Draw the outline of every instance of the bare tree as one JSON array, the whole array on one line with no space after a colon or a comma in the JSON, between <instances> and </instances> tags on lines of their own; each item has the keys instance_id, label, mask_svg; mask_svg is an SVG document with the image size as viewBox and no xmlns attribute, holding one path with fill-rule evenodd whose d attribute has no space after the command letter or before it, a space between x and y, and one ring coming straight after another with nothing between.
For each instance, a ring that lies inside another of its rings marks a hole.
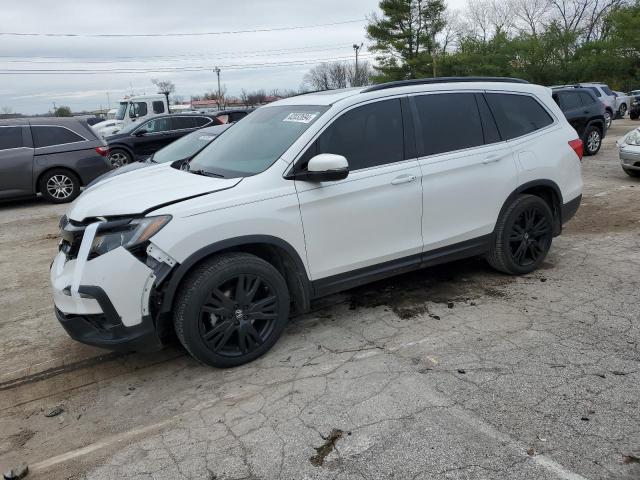
<instances>
[{"instance_id":1,"label":"bare tree","mask_svg":"<svg viewBox=\"0 0 640 480\"><path fill-rule=\"evenodd\" d=\"M175 91L175 86L172 81L166 80L152 79L151 81L157 88L159 94L165 95L168 106L169 104L169 95Z\"/></svg>"},{"instance_id":2,"label":"bare tree","mask_svg":"<svg viewBox=\"0 0 640 480\"><path fill-rule=\"evenodd\" d=\"M472 35L483 43L485 43L489 40L491 31L491 22L488 7L488 1L484 0L468 0L467 4L466 15L468 21L467 28Z\"/></svg>"},{"instance_id":3,"label":"bare tree","mask_svg":"<svg viewBox=\"0 0 640 480\"><path fill-rule=\"evenodd\" d=\"M242 104L248 107L249 105L249 93L244 89L242 89L240 94L239 99L241 100Z\"/></svg>"},{"instance_id":4,"label":"bare tree","mask_svg":"<svg viewBox=\"0 0 640 480\"><path fill-rule=\"evenodd\" d=\"M0 114L5 115L9 115L13 113L13 111L11 107L7 106L3 106L0 110Z\"/></svg>"},{"instance_id":5,"label":"bare tree","mask_svg":"<svg viewBox=\"0 0 640 480\"><path fill-rule=\"evenodd\" d=\"M535 37L545 25L549 15L550 5L549 0L516 0L514 7L514 12L516 20L516 25L519 30L527 33Z\"/></svg>"},{"instance_id":6,"label":"bare tree","mask_svg":"<svg viewBox=\"0 0 640 480\"><path fill-rule=\"evenodd\" d=\"M310 86L314 90L328 90L334 88L331 82L330 67L330 63L321 63L314 67L304 76L303 83Z\"/></svg>"},{"instance_id":7,"label":"bare tree","mask_svg":"<svg viewBox=\"0 0 640 480\"><path fill-rule=\"evenodd\" d=\"M359 61L356 69L355 61L347 64L346 65L348 86L364 86L371 85L374 74L371 64L367 61Z\"/></svg>"},{"instance_id":8,"label":"bare tree","mask_svg":"<svg viewBox=\"0 0 640 480\"><path fill-rule=\"evenodd\" d=\"M440 53L441 55L447 52L452 48L454 48L464 34L465 28L464 22L461 19L461 13L457 11L446 10L444 14L445 25L442 31L436 38L440 47Z\"/></svg>"}]
</instances>

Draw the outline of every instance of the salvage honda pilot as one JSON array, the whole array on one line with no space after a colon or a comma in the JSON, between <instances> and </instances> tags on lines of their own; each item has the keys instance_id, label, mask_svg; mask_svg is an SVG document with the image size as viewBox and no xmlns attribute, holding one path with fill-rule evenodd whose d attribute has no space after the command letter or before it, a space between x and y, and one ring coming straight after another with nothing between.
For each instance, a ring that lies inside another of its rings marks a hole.
<instances>
[{"instance_id":1,"label":"salvage honda pilot","mask_svg":"<svg viewBox=\"0 0 640 480\"><path fill-rule=\"evenodd\" d=\"M57 318L71 336L84 343L115 349L147 351L157 349L174 333L196 359L212 366L227 367L251 361L268 351L281 335L290 315L308 311L312 299L389 276L460 258L483 255L494 268L513 275L529 273L543 262L553 240L580 205L582 142L552 98L550 89L511 79L440 79L409 81L309 94L286 99L258 109L192 158L186 167L169 163L131 171L92 185L74 202L60 223L62 239L50 272Z\"/></svg>"}]
</instances>

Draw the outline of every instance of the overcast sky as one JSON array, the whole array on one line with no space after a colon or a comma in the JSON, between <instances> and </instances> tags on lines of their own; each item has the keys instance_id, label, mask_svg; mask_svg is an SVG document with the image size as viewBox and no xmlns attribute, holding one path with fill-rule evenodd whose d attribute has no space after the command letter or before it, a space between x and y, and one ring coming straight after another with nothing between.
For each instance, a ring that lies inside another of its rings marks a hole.
<instances>
[{"instance_id":1,"label":"overcast sky","mask_svg":"<svg viewBox=\"0 0 640 480\"><path fill-rule=\"evenodd\" d=\"M61 69L106 71L102 73L0 75L0 107L9 107L14 111L28 114L47 112L55 105L68 105L75 111L108 107L108 98L112 108L127 93L155 93L151 78L169 79L177 85L175 94L184 98L217 88L213 66L220 65L221 80L230 95L238 95L241 90L299 88L306 71L319 61L353 57L353 43L365 42L365 18L377 10L378 0L135 0L55 0L4 1L0 18L0 33L65 33L97 35L110 34L157 34L244 31L356 21L337 25L289 30L200 36L134 37L64 37L0 35L0 71L34 69L43 71ZM456 8L463 4L463 0L448 0L449 7ZM113 73L130 69L147 70L139 73ZM183 69L170 72L148 72L154 69ZM288 63L290 65L270 66L260 64Z\"/></svg>"}]
</instances>

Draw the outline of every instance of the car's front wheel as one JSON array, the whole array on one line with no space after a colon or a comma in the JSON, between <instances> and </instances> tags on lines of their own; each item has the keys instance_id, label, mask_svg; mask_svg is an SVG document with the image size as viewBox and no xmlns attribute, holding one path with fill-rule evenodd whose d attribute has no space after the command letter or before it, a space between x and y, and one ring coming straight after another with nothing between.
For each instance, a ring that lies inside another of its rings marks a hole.
<instances>
[{"instance_id":1,"label":"car's front wheel","mask_svg":"<svg viewBox=\"0 0 640 480\"><path fill-rule=\"evenodd\" d=\"M229 253L214 257L201 265L187 277L178 294L174 309L174 324L177 336L189 353L202 363L217 367L232 367L252 361L267 352L279 338L287 323L289 315L289 293L284 278L271 264L253 255L245 253Z\"/></svg>"},{"instance_id":2,"label":"car's front wheel","mask_svg":"<svg viewBox=\"0 0 640 480\"><path fill-rule=\"evenodd\" d=\"M52 203L67 203L73 201L80 193L80 179L73 173L65 169L54 169L47 172L40 178L39 185L39 190L44 199Z\"/></svg>"},{"instance_id":3,"label":"car's front wheel","mask_svg":"<svg viewBox=\"0 0 640 480\"><path fill-rule=\"evenodd\" d=\"M532 195L524 194L518 196L505 210L501 215L496 225L495 236L492 247L487 257L489 264L497 270L513 275L526 274L536 269L544 260L551 246L553 235L553 216L549 207L543 199Z\"/></svg>"},{"instance_id":4,"label":"car's front wheel","mask_svg":"<svg viewBox=\"0 0 640 480\"><path fill-rule=\"evenodd\" d=\"M630 119L633 120L637 120L640 116L640 112L636 111L630 113Z\"/></svg>"},{"instance_id":5,"label":"car's front wheel","mask_svg":"<svg viewBox=\"0 0 640 480\"><path fill-rule=\"evenodd\" d=\"M585 155L595 155L599 150L601 146L602 138L600 130L596 126L591 126L586 129L584 136L584 151Z\"/></svg>"},{"instance_id":6,"label":"car's front wheel","mask_svg":"<svg viewBox=\"0 0 640 480\"><path fill-rule=\"evenodd\" d=\"M623 171L628 175L632 177L640 177L640 171L638 170L627 169L623 167Z\"/></svg>"}]
</instances>

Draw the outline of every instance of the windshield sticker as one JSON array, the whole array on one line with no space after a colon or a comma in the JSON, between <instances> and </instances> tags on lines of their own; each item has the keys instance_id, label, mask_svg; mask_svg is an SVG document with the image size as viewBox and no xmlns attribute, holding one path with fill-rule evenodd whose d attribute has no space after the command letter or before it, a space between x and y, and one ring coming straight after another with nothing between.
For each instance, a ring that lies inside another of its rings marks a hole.
<instances>
[{"instance_id":1,"label":"windshield sticker","mask_svg":"<svg viewBox=\"0 0 640 480\"><path fill-rule=\"evenodd\" d=\"M282 120L285 122L290 122L303 123L307 124L310 123L317 117L318 113L305 113L299 112L301 113L291 113Z\"/></svg>"},{"instance_id":2,"label":"windshield sticker","mask_svg":"<svg viewBox=\"0 0 640 480\"><path fill-rule=\"evenodd\" d=\"M198 138L198 139L203 141L207 141L212 140L216 137L215 136L207 135L203 135Z\"/></svg>"}]
</instances>

